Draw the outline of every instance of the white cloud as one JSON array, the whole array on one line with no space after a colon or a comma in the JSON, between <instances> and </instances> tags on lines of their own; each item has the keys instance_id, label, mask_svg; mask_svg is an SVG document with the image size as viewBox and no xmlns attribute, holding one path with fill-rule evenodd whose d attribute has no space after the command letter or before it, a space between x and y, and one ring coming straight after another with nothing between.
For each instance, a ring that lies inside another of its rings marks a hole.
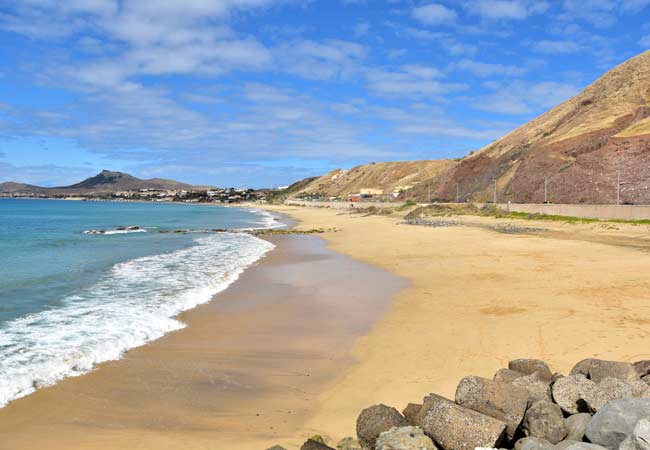
<instances>
[{"instance_id":1,"label":"white cloud","mask_svg":"<svg viewBox=\"0 0 650 450\"><path fill-rule=\"evenodd\" d=\"M477 76L484 77L497 75L502 76L517 76L522 75L528 71L526 67L499 64L487 63L467 59L463 59L452 65L457 69L465 71Z\"/></svg>"},{"instance_id":2,"label":"white cloud","mask_svg":"<svg viewBox=\"0 0 650 450\"><path fill-rule=\"evenodd\" d=\"M443 75L437 68L428 66L414 65L406 65L397 70L370 70L367 75L370 89L375 92L383 95L396 96L418 96L433 97L465 89L465 85L457 83L446 83L436 80Z\"/></svg>"},{"instance_id":3,"label":"white cloud","mask_svg":"<svg viewBox=\"0 0 650 450\"><path fill-rule=\"evenodd\" d=\"M298 40L284 43L273 49L276 60L283 71L309 79L322 80L342 78L358 72L361 68L361 64L366 55L366 49L361 45L350 41L336 40L317 41L311 40Z\"/></svg>"},{"instance_id":4,"label":"white cloud","mask_svg":"<svg viewBox=\"0 0 650 450\"><path fill-rule=\"evenodd\" d=\"M585 47L573 41L563 40L542 40L533 44L533 50L540 53L551 54L563 54L576 53L585 50Z\"/></svg>"},{"instance_id":5,"label":"white cloud","mask_svg":"<svg viewBox=\"0 0 650 450\"><path fill-rule=\"evenodd\" d=\"M481 16L483 18L493 20L499 20L503 19L508 20L519 20L524 19L529 15L529 11L525 2L520 0L474 0L467 3L466 7L470 13Z\"/></svg>"},{"instance_id":6,"label":"white cloud","mask_svg":"<svg viewBox=\"0 0 650 450\"><path fill-rule=\"evenodd\" d=\"M639 45L647 49L650 49L650 35L644 35L639 41Z\"/></svg>"},{"instance_id":7,"label":"white cloud","mask_svg":"<svg viewBox=\"0 0 650 450\"><path fill-rule=\"evenodd\" d=\"M433 3L413 8L412 14L415 19L427 25L448 25L454 23L457 18L457 13L453 10L441 4Z\"/></svg>"},{"instance_id":8,"label":"white cloud","mask_svg":"<svg viewBox=\"0 0 650 450\"><path fill-rule=\"evenodd\" d=\"M480 97L474 102L473 107L478 110L513 115L519 115L545 112L549 109L558 105L579 93L581 89L574 85L555 82L540 82L534 83L518 81L505 85L496 87L495 91L490 94Z\"/></svg>"}]
</instances>

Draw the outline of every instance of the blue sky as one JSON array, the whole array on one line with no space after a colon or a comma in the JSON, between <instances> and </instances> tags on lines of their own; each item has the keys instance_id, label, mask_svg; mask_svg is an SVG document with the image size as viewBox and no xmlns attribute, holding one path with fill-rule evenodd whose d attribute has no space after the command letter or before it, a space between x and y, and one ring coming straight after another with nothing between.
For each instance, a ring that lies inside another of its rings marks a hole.
<instances>
[{"instance_id":1,"label":"blue sky","mask_svg":"<svg viewBox=\"0 0 650 450\"><path fill-rule=\"evenodd\" d=\"M575 94L607 70L650 47L650 0L443 0L435 2L406 0L53 0L0 0L0 181L14 180L46 185L74 183L103 169L123 170L141 177L167 177L200 184L258 187L280 185L329 170L372 161L459 157L488 143Z\"/></svg>"}]
</instances>

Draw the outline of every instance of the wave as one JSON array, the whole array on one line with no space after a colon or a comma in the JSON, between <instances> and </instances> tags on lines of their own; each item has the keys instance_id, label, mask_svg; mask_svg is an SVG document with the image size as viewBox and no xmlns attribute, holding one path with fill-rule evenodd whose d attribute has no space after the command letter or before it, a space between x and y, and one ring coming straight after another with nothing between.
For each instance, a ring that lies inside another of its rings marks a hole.
<instances>
[{"instance_id":1,"label":"wave","mask_svg":"<svg viewBox=\"0 0 650 450\"><path fill-rule=\"evenodd\" d=\"M43 311L8 322L0 330L0 408L15 399L29 394L42 387L52 385L63 378L86 373L102 362L118 359L128 350L143 345L185 325L176 318L179 313L207 302L217 293L227 288L249 266L261 258L274 247L271 243L243 233L220 233L196 238L194 246L169 253L139 258L117 264L97 283L65 299L61 308Z\"/></svg>"}]
</instances>

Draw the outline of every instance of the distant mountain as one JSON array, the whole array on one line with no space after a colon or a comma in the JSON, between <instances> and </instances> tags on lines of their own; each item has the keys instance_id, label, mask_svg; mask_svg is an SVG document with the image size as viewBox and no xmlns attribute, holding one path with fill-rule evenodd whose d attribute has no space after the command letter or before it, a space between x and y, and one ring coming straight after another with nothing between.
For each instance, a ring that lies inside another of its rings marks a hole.
<instances>
[{"instance_id":1,"label":"distant mountain","mask_svg":"<svg viewBox=\"0 0 650 450\"><path fill-rule=\"evenodd\" d=\"M69 186L65 186L48 188L12 182L0 183L0 193L14 194L19 193L23 194L52 195L60 195L102 193L108 193L120 191L146 189L169 190L188 190L207 189L208 187L195 186L188 184L170 180L156 178L146 180L137 178L126 173L104 170L95 176L86 179L78 183Z\"/></svg>"}]
</instances>

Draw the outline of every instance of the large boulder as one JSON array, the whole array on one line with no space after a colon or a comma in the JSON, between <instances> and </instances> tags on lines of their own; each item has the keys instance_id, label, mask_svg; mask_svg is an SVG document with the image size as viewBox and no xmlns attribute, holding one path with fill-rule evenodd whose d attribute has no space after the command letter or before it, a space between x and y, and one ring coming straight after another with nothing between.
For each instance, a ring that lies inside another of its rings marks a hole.
<instances>
[{"instance_id":1,"label":"large boulder","mask_svg":"<svg viewBox=\"0 0 650 450\"><path fill-rule=\"evenodd\" d=\"M646 419L641 419L636 425L633 431L619 446L619 450L650 450L650 422Z\"/></svg>"},{"instance_id":2,"label":"large boulder","mask_svg":"<svg viewBox=\"0 0 650 450\"><path fill-rule=\"evenodd\" d=\"M633 363L633 365L639 376L639 377L643 377L649 375L650 375L650 360L644 360Z\"/></svg>"},{"instance_id":3,"label":"large boulder","mask_svg":"<svg viewBox=\"0 0 650 450\"><path fill-rule=\"evenodd\" d=\"M526 412L523 422L523 429L527 436L535 437L543 439L553 444L557 444L565 438L567 434L567 430L565 426L563 413L560 407L553 403L546 401L538 401L531 406Z\"/></svg>"},{"instance_id":4,"label":"large boulder","mask_svg":"<svg viewBox=\"0 0 650 450\"><path fill-rule=\"evenodd\" d=\"M526 437L518 440L515 444L514 449L517 450L555 450L554 445L546 440L535 437Z\"/></svg>"},{"instance_id":5,"label":"large boulder","mask_svg":"<svg viewBox=\"0 0 650 450\"><path fill-rule=\"evenodd\" d=\"M528 404L529 392L523 388L475 376L469 376L462 379L457 388L455 396L456 403L465 407L503 421L507 424L506 430L508 439L512 440L523 419Z\"/></svg>"},{"instance_id":6,"label":"large boulder","mask_svg":"<svg viewBox=\"0 0 650 450\"><path fill-rule=\"evenodd\" d=\"M591 419L592 416L588 413L578 413L565 418L565 425L567 432L566 440L582 441L584 436L587 425Z\"/></svg>"},{"instance_id":7,"label":"large boulder","mask_svg":"<svg viewBox=\"0 0 650 450\"><path fill-rule=\"evenodd\" d=\"M417 418L422 407L422 405L420 404L409 403L404 409L402 413L406 420L409 425L417 425Z\"/></svg>"},{"instance_id":8,"label":"large boulder","mask_svg":"<svg viewBox=\"0 0 650 450\"><path fill-rule=\"evenodd\" d=\"M635 393L634 387L629 383L613 377L606 377L599 382L598 386L604 397L607 401L623 398L633 397Z\"/></svg>"},{"instance_id":9,"label":"large boulder","mask_svg":"<svg viewBox=\"0 0 650 450\"><path fill-rule=\"evenodd\" d=\"M566 439L554 445L554 450L565 450L569 447L574 444L579 443L579 441L567 439Z\"/></svg>"},{"instance_id":10,"label":"large boulder","mask_svg":"<svg viewBox=\"0 0 650 450\"><path fill-rule=\"evenodd\" d=\"M430 437L426 436L421 428L410 426L393 428L380 434L376 441L375 450L437 450Z\"/></svg>"},{"instance_id":11,"label":"large boulder","mask_svg":"<svg viewBox=\"0 0 650 450\"><path fill-rule=\"evenodd\" d=\"M558 379L552 386L552 393L554 401L568 414L576 414L580 412L587 412L592 413L604 406L606 400L598 385L581 374L577 374Z\"/></svg>"},{"instance_id":12,"label":"large boulder","mask_svg":"<svg viewBox=\"0 0 650 450\"><path fill-rule=\"evenodd\" d=\"M607 448L611 450L616 450L626 437L632 433L637 423L642 419L650 419L650 399L640 398L625 398L611 401L597 412L592 418L588 424L585 431L585 435L588 440L593 443Z\"/></svg>"},{"instance_id":13,"label":"large boulder","mask_svg":"<svg viewBox=\"0 0 650 450\"><path fill-rule=\"evenodd\" d=\"M506 423L502 421L459 405L445 398L432 394L425 398L418 419L418 424L424 431L438 446L445 450L473 450L477 447L498 448L505 438Z\"/></svg>"},{"instance_id":14,"label":"large boulder","mask_svg":"<svg viewBox=\"0 0 650 450\"><path fill-rule=\"evenodd\" d=\"M358 417L356 426L358 439L362 447L370 449L374 448L376 438L383 432L389 430L394 427L399 427L407 425L405 418L395 408L380 404L365 408Z\"/></svg>"},{"instance_id":15,"label":"large boulder","mask_svg":"<svg viewBox=\"0 0 650 450\"><path fill-rule=\"evenodd\" d=\"M323 443L313 439L308 439L302 446L300 450L336 450L332 448Z\"/></svg>"},{"instance_id":16,"label":"large boulder","mask_svg":"<svg viewBox=\"0 0 650 450\"><path fill-rule=\"evenodd\" d=\"M583 442L579 442L569 446L564 450L606 450L604 447L597 445L589 443Z\"/></svg>"},{"instance_id":17,"label":"large boulder","mask_svg":"<svg viewBox=\"0 0 650 450\"><path fill-rule=\"evenodd\" d=\"M535 373L518 378L511 383L514 386L525 388L529 393L529 403L531 404L537 401L545 400L546 401L552 401L552 394L550 382L542 379L539 372L535 372Z\"/></svg>"},{"instance_id":18,"label":"large boulder","mask_svg":"<svg viewBox=\"0 0 650 450\"><path fill-rule=\"evenodd\" d=\"M275 445L271 447L265 450L287 450L283 447L278 445Z\"/></svg>"},{"instance_id":19,"label":"large boulder","mask_svg":"<svg viewBox=\"0 0 650 450\"><path fill-rule=\"evenodd\" d=\"M569 375L576 375L581 374L597 383L608 377L615 378L624 381L634 381L640 379L639 375L633 364L623 362L594 359L587 359L577 363L571 371Z\"/></svg>"},{"instance_id":20,"label":"large boulder","mask_svg":"<svg viewBox=\"0 0 650 450\"><path fill-rule=\"evenodd\" d=\"M531 375L534 373L538 373L541 379L551 382L553 375L548 365L544 361L535 359L517 359L509 362L508 367L511 370L522 373L526 375Z\"/></svg>"},{"instance_id":21,"label":"large boulder","mask_svg":"<svg viewBox=\"0 0 650 450\"><path fill-rule=\"evenodd\" d=\"M525 374L511 370L512 369L502 368L497 371L492 379L495 381L507 383L511 383L518 378L525 376Z\"/></svg>"}]
</instances>

